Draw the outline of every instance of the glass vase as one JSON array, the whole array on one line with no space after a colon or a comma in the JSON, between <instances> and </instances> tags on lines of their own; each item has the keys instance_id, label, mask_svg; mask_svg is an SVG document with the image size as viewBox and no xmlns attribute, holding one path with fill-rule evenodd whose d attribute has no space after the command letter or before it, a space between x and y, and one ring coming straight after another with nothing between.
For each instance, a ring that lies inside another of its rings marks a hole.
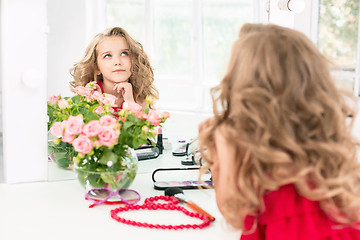
<instances>
[{"instance_id":1,"label":"glass vase","mask_svg":"<svg viewBox=\"0 0 360 240\"><path fill-rule=\"evenodd\" d=\"M105 187L111 190L115 190L121 188L128 188L131 184L135 178L137 172L138 162L138 158L133 148L127 147L125 153L125 157L120 157L121 159L122 170L114 171L109 169L105 169L101 171L91 171L83 167L79 167L75 162L74 168L77 178L82 186L88 191L95 188L101 188Z\"/></svg>"},{"instance_id":2,"label":"glass vase","mask_svg":"<svg viewBox=\"0 0 360 240\"><path fill-rule=\"evenodd\" d=\"M59 168L68 170L72 169L73 165L72 158L71 154L72 155L74 151L72 147L68 144L63 142L61 142L58 144L53 143L53 141L48 141L48 160L54 162Z\"/></svg>"}]
</instances>

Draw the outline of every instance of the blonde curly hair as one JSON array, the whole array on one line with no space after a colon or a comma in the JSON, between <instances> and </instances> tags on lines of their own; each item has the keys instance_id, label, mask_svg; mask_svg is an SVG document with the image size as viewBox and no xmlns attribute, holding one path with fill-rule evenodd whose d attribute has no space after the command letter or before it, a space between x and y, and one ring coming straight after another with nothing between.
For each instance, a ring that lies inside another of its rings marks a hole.
<instances>
[{"instance_id":1,"label":"blonde curly hair","mask_svg":"<svg viewBox=\"0 0 360 240\"><path fill-rule=\"evenodd\" d=\"M357 107L354 97L337 89L330 75L329 62L306 36L297 31L270 24L245 24L241 29L238 40L234 43L227 71L219 86L212 89L214 119L200 133L200 150L205 161L202 172L210 168L213 163L210 153L214 146L215 131L220 131L229 143L233 144L237 150L233 171L228 173L235 180L236 186L229 186L229 191L234 192L232 201L224 204L224 214L241 220L240 228L244 230L244 220L247 215L256 216L264 212L263 194L273 191L286 184L293 183L299 194L311 200L319 201L321 207L330 218L341 224L354 226L360 219L360 165L357 161L357 143L350 134Z\"/></svg>"},{"instance_id":2,"label":"blonde curly hair","mask_svg":"<svg viewBox=\"0 0 360 240\"><path fill-rule=\"evenodd\" d=\"M143 102L147 96L151 96L154 100L158 99L158 92L153 84L154 78L153 71L148 58L141 44L133 39L123 28L117 27L106 29L103 33L97 34L90 43L87 48L84 56L79 62L75 63L70 72L74 79L74 81L70 82L72 87L83 86L92 81L102 80L102 76L98 76L96 73L97 59L97 46L105 37L116 36L120 36L124 38L129 46L129 50L131 62L131 75L128 82L132 84L134 95L134 100L137 102Z\"/></svg>"}]
</instances>

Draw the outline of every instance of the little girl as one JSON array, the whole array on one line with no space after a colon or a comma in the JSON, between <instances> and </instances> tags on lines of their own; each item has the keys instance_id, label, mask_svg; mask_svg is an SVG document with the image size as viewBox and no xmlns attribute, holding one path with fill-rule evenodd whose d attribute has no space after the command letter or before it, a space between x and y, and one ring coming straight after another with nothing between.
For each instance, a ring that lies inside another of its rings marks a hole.
<instances>
[{"instance_id":1,"label":"little girl","mask_svg":"<svg viewBox=\"0 0 360 240\"><path fill-rule=\"evenodd\" d=\"M241 239L304 239L308 240L317 239L360 239L360 165L357 161L357 144L350 134L356 105L351 96L340 92L335 86L330 75L328 62L307 37L300 32L274 25L245 24L240 31L239 39L234 43L227 72L219 86L212 89L214 117L205 121L199 126L200 148L205 164L203 171L210 168L213 178L217 204L227 222L243 231Z\"/></svg>"},{"instance_id":2,"label":"little girl","mask_svg":"<svg viewBox=\"0 0 360 240\"><path fill-rule=\"evenodd\" d=\"M124 101L131 102L136 102L144 108L146 105L146 97L149 96L154 100L158 99L158 93L153 84L154 78L152 69L150 65L149 60L140 43L136 41L123 29L119 27L115 27L106 30L104 33L97 34L90 43L86 50L85 55L81 61L77 62L71 70L71 74L75 79L70 83L73 87L80 86L85 86L89 83L95 81L95 89L104 93L115 95L117 97L116 104L120 109Z\"/></svg>"}]
</instances>

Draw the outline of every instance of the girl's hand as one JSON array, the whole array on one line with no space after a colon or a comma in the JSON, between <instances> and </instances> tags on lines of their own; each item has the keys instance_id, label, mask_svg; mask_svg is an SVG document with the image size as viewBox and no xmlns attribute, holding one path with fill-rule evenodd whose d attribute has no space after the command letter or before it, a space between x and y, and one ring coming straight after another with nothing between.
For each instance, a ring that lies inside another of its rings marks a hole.
<instances>
[{"instance_id":1,"label":"girl's hand","mask_svg":"<svg viewBox=\"0 0 360 240\"><path fill-rule=\"evenodd\" d=\"M115 84L113 89L117 91L117 92L122 94L124 101L135 102L133 95L133 92L131 83L126 82L123 82Z\"/></svg>"}]
</instances>

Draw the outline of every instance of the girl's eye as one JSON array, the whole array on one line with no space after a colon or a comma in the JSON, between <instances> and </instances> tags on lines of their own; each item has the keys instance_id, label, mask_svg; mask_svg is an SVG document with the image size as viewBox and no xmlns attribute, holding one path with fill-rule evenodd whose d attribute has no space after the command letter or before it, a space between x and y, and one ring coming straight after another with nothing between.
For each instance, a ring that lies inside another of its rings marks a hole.
<instances>
[{"instance_id":1,"label":"girl's eye","mask_svg":"<svg viewBox=\"0 0 360 240\"><path fill-rule=\"evenodd\" d=\"M105 57L103 58L111 58L111 54L107 54L103 56Z\"/></svg>"},{"instance_id":2,"label":"girl's eye","mask_svg":"<svg viewBox=\"0 0 360 240\"><path fill-rule=\"evenodd\" d=\"M129 53L126 51L123 52L119 55L124 56L129 56Z\"/></svg>"}]
</instances>

